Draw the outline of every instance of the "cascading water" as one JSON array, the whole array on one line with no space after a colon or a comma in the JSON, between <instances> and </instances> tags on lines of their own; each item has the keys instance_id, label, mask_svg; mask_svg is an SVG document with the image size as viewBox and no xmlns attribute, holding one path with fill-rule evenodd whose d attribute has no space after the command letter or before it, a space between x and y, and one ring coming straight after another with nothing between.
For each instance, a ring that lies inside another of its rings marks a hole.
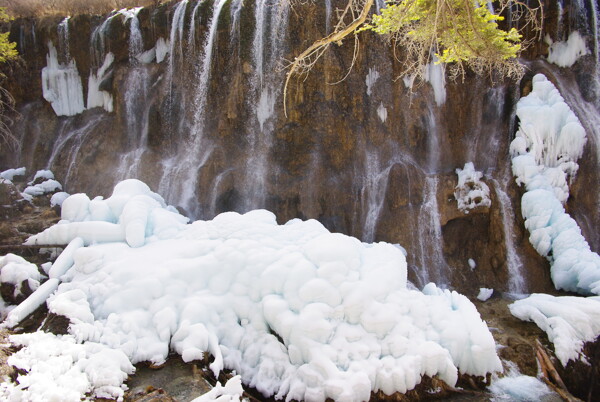
<instances>
[{"instance_id":1,"label":"cascading water","mask_svg":"<svg viewBox=\"0 0 600 402\"><path fill-rule=\"evenodd\" d=\"M108 30L110 26L112 19L118 15L119 15L117 11L113 11L104 21L93 30L91 35L90 42L90 53L92 56L92 61L94 66L97 67L101 66L105 57L106 51L106 38L108 34Z\"/></svg>"},{"instance_id":2,"label":"cascading water","mask_svg":"<svg viewBox=\"0 0 600 402\"><path fill-rule=\"evenodd\" d=\"M130 20L129 41L129 62L135 65L138 61L137 58L143 51L143 40L141 30L140 30L138 14L142 9L142 7L139 7L131 9L123 9L117 12L125 17L125 22Z\"/></svg>"},{"instance_id":3,"label":"cascading water","mask_svg":"<svg viewBox=\"0 0 600 402\"><path fill-rule=\"evenodd\" d=\"M434 176L425 177L424 192L424 198L420 210L418 218L418 224L419 246L420 252L419 259L420 267L423 273L422 278L425 282L432 281L438 284L448 284L448 279L446 274L447 266L443 253L443 242L441 222L437 198L438 184L438 178Z\"/></svg>"},{"instance_id":4,"label":"cascading water","mask_svg":"<svg viewBox=\"0 0 600 402\"><path fill-rule=\"evenodd\" d=\"M57 29L58 33L58 47L60 60L64 63L69 63L71 59L70 53L69 38L69 23L70 17L65 17L59 24Z\"/></svg>"},{"instance_id":5,"label":"cascading water","mask_svg":"<svg viewBox=\"0 0 600 402\"><path fill-rule=\"evenodd\" d=\"M210 82L213 51L219 18L221 11L227 0L217 0L213 5L213 14L208 24L208 33L203 46L202 61L198 70L198 82L195 90L194 109L196 111L189 141L184 147L183 152L165 162L163 176L158 188L169 194L176 194L175 203L184 207L194 216L199 216L201 212L200 206L195 200L199 169L204 165L210 156L214 147L206 137L204 132L207 115L208 90Z\"/></svg>"},{"instance_id":6,"label":"cascading water","mask_svg":"<svg viewBox=\"0 0 600 402\"><path fill-rule=\"evenodd\" d=\"M514 213L514 209L509 196L504 190L508 184L508 178L502 184L497 180L493 179L494 187L496 193L502 216L502 220L504 233L504 242L506 250L507 266L509 275L508 286L508 291L512 293L519 294L525 293L526 289L526 282L523 273L524 266L516 248L516 237L513 231L513 226L516 221Z\"/></svg>"},{"instance_id":7,"label":"cascading water","mask_svg":"<svg viewBox=\"0 0 600 402\"><path fill-rule=\"evenodd\" d=\"M274 115L275 104L279 99L281 91L282 74L277 71L282 69L279 64L283 59L288 20L289 6L288 2L273 2L269 0L257 0L255 6L255 31L252 50L255 72L251 82L252 89L250 95L249 102L256 121L252 121L250 125L249 142L249 157L247 163L245 183L244 210L248 210L265 207L266 193L266 188L269 172L268 156L272 145L272 133L274 128L271 120Z\"/></svg>"},{"instance_id":8,"label":"cascading water","mask_svg":"<svg viewBox=\"0 0 600 402\"><path fill-rule=\"evenodd\" d=\"M53 145L51 154L45 169L54 169L57 163L64 164L66 160L66 167L62 182L67 189L78 167L76 163L78 159L82 157L80 150L85 141L86 137L94 130L94 127L101 123L104 116L101 114L96 114L81 127L73 127L73 122L69 120L62 121L58 136Z\"/></svg>"}]
</instances>

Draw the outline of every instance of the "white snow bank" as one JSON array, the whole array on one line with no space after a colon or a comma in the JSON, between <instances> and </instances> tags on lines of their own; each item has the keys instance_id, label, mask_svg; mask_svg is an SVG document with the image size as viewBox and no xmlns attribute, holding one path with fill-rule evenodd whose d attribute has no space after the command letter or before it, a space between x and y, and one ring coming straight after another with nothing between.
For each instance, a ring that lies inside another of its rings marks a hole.
<instances>
[{"instance_id":1,"label":"white snow bank","mask_svg":"<svg viewBox=\"0 0 600 402\"><path fill-rule=\"evenodd\" d=\"M585 298L568 296L556 297L545 294L533 294L527 298L515 302L509 306L511 313L516 317L522 320L532 321L547 333L549 340L554 343L556 355L564 366L571 360L582 358L581 351L585 342L594 341L600 334L600 296Z\"/></svg>"},{"instance_id":2,"label":"white snow bank","mask_svg":"<svg viewBox=\"0 0 600 402\"><path fill-rule=\"evenodd\" d=\"M260 210L245 214L223 213L211 221L198 221L188 226L164 212L174 215L141 181L126 181L118 184L109 200L91 199L81 194L70 197L63 205L63 218L78 219L53 226L41 237L54 241L60 227L88 224L90 232L103 231L108 224L124 228L121 240L79 248L73 252L74 266L60 277L64 281L48 302L49 309L71 318L70 332L78 342L98 342L123 352L133 364L142 361L162 363L173 350L189 362L210 353L215 358L210 367L216 374L224 367L237 371L243 381L267 396L300 400L368 400L372 391L405 392L415 387L423 376L436 376L454 386L459 372L478 376L502 369L491 334L472 303L462 295L429 284L421 291L407 289L407 266L403 252L389 243L365 244L352 237L331 233L316 221L294 220L279 226L271 212ZM129 237L132 224L134 240ZM73 229L89 244L79 230ZM140 243L139 233L146 234Z\"/></svg>"},{"instance_id":3,"label":"white snow bank","mask_svg":"<svg viewBox=\"0 0 600 402\"><path fill-rule=\"evenodd\" d=\"M521 122L515 138L511 144L512 166L517 183L525 185L526 191L522 199L522 212L526 226L530 233L530 241L539 254L547 257L551 264L551 274L556 287L585 294L600 294L600 256L592 251L584 238L578 225L565 211L562 203L566 202L569 194L568 182L578 170L577 160L582 154L587 139L585 132L578 119L564 101L553 84L539 73L533 80L533 91L527 96L520 99L517 105L517 115Z\"/></svg>"},{"instance_id":4,"label":"white snow bank","mask_svg":"<svg viewBox=\"0 0 600 402\"><path fill-rule=\"evenodd\" d=\"M48 46L49 52L47 56L47 66L42 69L42 82L43 96L51 105L57 116L72 116L81 113L85 109L83 99L83 89L80 76L73 58L65 65L59 63L56 49L50 40Z\"/></svg>"},{"instance_id":5,"label":"white snow bank","mask_svg":"<svg viewBox=\"0 0 600 402\"><path fill-rule=\"evenodd\" d=\"M529 376L523 375L519 372L518 367L514 363L505 361L509 368L505 372L505 376L501 378L494 378L491 385L487 388L493 393L492 402L509 401L538 402L547 396L555 394L546 384L537 378Z\"/></svg>"},{"instance_id":6,"label":"white snow bank","mask_svg":"<svg viewBox=\"0 0 600 402\"><path fill-rule=\"evenodd\" d=\"M239 402L243 392L241 377L238 375L229 379L223 387L218 381L215 388L203 395L193 400L192 402Z\"/></svg>"},{"instance_id":7,"label":"white snow bank","mask_svg":"<svg viewBox=\"0 0 600 402\"><path fill-rule=\"evenodd\" d=\"M62 189L62 185L57 181L53 179L49 179L40 183L26 187L22 193L24 197L26 196L32 197L39 196L57 191Z\"/></svg>"},{"instance_id":8,"label":"white snow bank","mask_svg":"<svg viewBox=\"0 0 600 402\"><path fill-rule=\"evenodd\" d=\"M88 342L79 345L71 335L58 336L40 331L28 334L12 335L10 339L12 343L24 347L8 359L7 363L27 372L17 376L18 385L11 383L3 383L0 387L0 397L5 400L80 401L83 395L90 391L95 398L122 398L127 387L123 383L129 374L133 374L135 369L122 352L98 343Z\"/></svg>"},{"instance_id":9,"label":"white snow bank","mask_svg":"<svg viewBox=\"0 0 600 402\"><path fill-rule=\"evenodd\" d=\"M549 36L546 36L546 42L550 46L549 48L548 61L562 67L570 67L581 57L590 53L586 46L585 39L580 35L578 31L573 31L569 36L568 40L565 42L558 41L553 43Z\"/></svg>"},{"instance_id":10,"label":"white snow bank","mask_svg":"<svg viewBox=\"0 0 600 402\"><path fill-rule=\"evenodd\" d=\"M12 182L15 176L23 176L26 174L26 170L25 166L20 168L14 169L10 169L0 172L0 178L7 180Z\"/></svg>"},{"instance_id":11,"label":"white snow bank","mask_svg":"<svg viewBox=\"0 0 600 402\"><path fill-rule=\"evenodd\" d=\"M458 176L458 183L455 189L454 196L457 201L459 210L466 214L471 210L478 207L490 207L491 203L489 187L483 182L481 180L483 173L475 170L473 162L466 162L463 169L456 169L456 173Z\"/></svg>"},{"instance_id":12,"label":"white snow bank","mask_svg":"<svg viewBox=\"0 0 600 402\"><path fill-rule=\"evenodd\" d=\"M0 256L0 283L8 283L15 286L14 293L14 297L17 297L22 294L22 282L27 281L29 288L34 292L40 284L41 276L36 265L28 262L22 257L10 253L4 256Z\"/></svg>"},{"instance_id":13,"label":"white snow bank","mask_svg":"<svg viewBox=\"0 0 600 402\"><path fill-rule=\"evenodd\" d=\"M477 299L481 301L487 301L493 294L494 290L489 288L480 288L479 295L478 293Z\"/></svg>"}]
</instances>

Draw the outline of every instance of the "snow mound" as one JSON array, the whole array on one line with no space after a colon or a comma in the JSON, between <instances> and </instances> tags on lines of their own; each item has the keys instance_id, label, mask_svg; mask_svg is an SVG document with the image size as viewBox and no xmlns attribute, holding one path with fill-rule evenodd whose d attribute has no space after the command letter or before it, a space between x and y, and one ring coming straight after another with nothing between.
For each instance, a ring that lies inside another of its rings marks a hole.
<instances>
[{"instance_id":1,"label":"snow mound","mask_svg":"<svg viewBox=\"0 0 600 402\"><path fill-rule=\"evenodd\" d=\"M95 398L122 398L127 387L122 384L129 374L133 374L135 369L122 352L97 343L89 342L82 344L76 342L74 337L70 335L57 336L49 333L37 332L29 334L13 335L9 338L12 343L24 347L8 359L8 364L26 372L17 376L18 385L4 382L0 388L0 397L6 400L80 401L83 395L91 391Z\"/></svg>"},{"instance_id":2,"label":"snow mound","mask_svg":"<svg viewBox=\"0 0 600 402\"><path fill-rule=\"evenodd\" d=\"M458 183L455 189L454 196L457 201L459 210L466 214L471 210L478 207L490 207L491 203L489 187L483 182L481 180L483 173L476 171L472 162L469 162L465 164L463 169L457 168L456 172L458 176Z\"/></svg>"},{"instance_id":3,"label":"snow mound","mask_svg":"<svg viewBox=\"0 0 600 402\"><path fill-rule=\"evenodd\" d=\"M477 299L481 301L487 301L493 294L494 290L489 288L480 288L480 290L478 294Z\"/></svg>"},{"instance_id":4,"label":"snow mound","mask_svg":"<svg viewBox=\"0 0 600 402\"><path fill-rule=\"evenodd\" d=\"M70 196L71 195L65 192L58 192L54 194L53 194L50 200L50 206L52 207L57 206L61 207L64 200Z\"/></svg>"},{"instance_id":5,"label":"snow mound","mask_svg":"<svg viewBox=\"0 0 600 402\"><path fill-rule=\"evenodd\" d=\"M539 254L546 257L550 261L552 278L557 288L587 294L600 294L600 256L591 251L577 224L565 211L563 205L569 196L568 181L574 176L578 169L577 161L582 154L587 140L585 132L578 119L566 104L556 88L545 76L538 74L533 79L533 91L517 103L517 115L521 122L515 138L511 144L512 166L517 183L526 185L526 192L522 198L522 212L526 226L530 233L529 240Z\"/></svg>"},{"instance_id":6,"label":"snow mound","mask_svg":"<svg viewBox=\"0 0 600 402\"><path fill-rule=\"evenodd\" d=\"M80 236L84 246L71 249L73 265L50 276L63 281L48 302L49 309L71 318L70 332L79 343L96 342L123 352L132 363L146 361L161 364L173 350L189 362L210 353L215 361L209 366L216 374L225 367L236 371L243 381L267 396L299 400L368 400L373 390L389 394L411 390L426 376L436 376L454 386L460 373L482 376L502 369L492 336L473 305L465 296L429 284L421 292L407 288L407 264L402 250L388 243L365 244L354 238L330 232L317 221L292 220L279 226L273 214L262 209L241 215L233 212L220 214L211 221L197 221L188 225L142 182L131 180L118 184L110 198L90 200L84 193L71 196L63 204L63 221L28 241L57 243Z\"/></svg>"},{"instance_id":7,"label":"snow mound","mask_svg":"<svg viewBox=\"0 0 600 402\"><path fill-rule=\"evenodd\" d=\"M509 306L511 313L516 317L522 320L532 321L548 334L549 340L554 343L556 355L564 366L571 360L582 358L581 351L586 342L594 341L600 334L600 296L585 298L568 296L556 297L545 294L533 294L526 298L515 302Z\"/></svg>"},{"instance_id":8,"label":"snow mound","mask_svg":"<svg viewBox=\"0 0 600 402\"><path fill-rule=\"evenodd\" d=\"M38 170L34 176L33 180L28 183L29 185L33 185L36 181L38 179L42 179L46 180L55 179L55 177L52 171L48 170Z\"/></svg>"},{"instance_id":9,"label":"snow mound","mask_svg":"<svg viewBox=\"0 0 600 402\"><path fill-rule=\"evenodd\" d=\"M17 298L18 296L22 295L22 286L23 282L27 281L29 288L33 291L37 289L40 284L41 276L36 265L29 262L19 256L10 253L4 256L0 256L0 282L12 284L15 288L13 297Z\"/></svg>"},{"instance_id":10,"label":"snow mound","mask_svg":"<svg viewBox=\"0 0 600 402\"><path fill-rule=\"evenodd\" d=\"M23 197L29 196L29 198L39 196L50 193L55 192L62 189L62 185L57 181L53 179L48 179L38 184L32 185L25 188L23 192Z\"/></svg>"},{"instance_id":11,"label":"snow mound","mask_svg":"<svg viewBox=\"0 0 600 402\"><path fill-rule=\"evenodd\" d=\"M11 182L13 181L15 176L25 176L26 172L26 168L24 167L20 167L22 168L10 169L0 172L0 178L7 180Z\"/></svg>"}]
</instances>

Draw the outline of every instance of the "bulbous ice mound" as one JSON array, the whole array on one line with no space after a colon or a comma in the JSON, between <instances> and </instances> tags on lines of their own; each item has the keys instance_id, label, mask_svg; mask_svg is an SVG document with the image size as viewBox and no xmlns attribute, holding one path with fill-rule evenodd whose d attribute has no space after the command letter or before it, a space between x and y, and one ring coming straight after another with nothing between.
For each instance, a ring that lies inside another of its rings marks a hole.
<instances>
[{"instance_id":1,"label":"bulbous ice mound","mask_svg":"<svg viewBox=\"0 0 600 402\"><path fill-rule=\"evenodd\" d=\"M79 220L55 225L35 239L57 240L69 226L87 224L91 237L73 252L73 266L60 277L63 282L48 302L49 310L71 318L70 332L80 342L98 342L122 351L134 363L142 361L162 363L173 349L189 362L209 352L215 359L210 368L216 373L225 367L236 371L244 381L267 396L299 400L368 400L372 391L405 392L415 387L423 376L436 376L454 386L459 372L478 376L502 369L493 338L472 303L462 295L428 284L422 292L407 289L407 263L399 248L387 243L367 244L348 236L330 232L316 220L303 221L295 219L279 226L273 213L260 209L243 215L233 212L220 214L211 221L197 221L187 225L141 182L129 181L119 184L108 200L90 200L82 195L64 201L64 215ZM98 232L106 231L106 225L122 226L123 236L100 242ZM146 234L143 239L130 240L127 229L134 225L136 235ZM64 232L87 233L76 226Z\"/></svg>"},{"instance_id":2,"label":"bulbous ice mound","mask_svg":"<svg viewBox=\"0 0 600 402\"><path fill-rule=\"evenodd\" d=\"M553 84L542 73L533 77L533 90L528 96L521 98L517 105L517 115L520 120L519 129L510 147L513 158L512 167L517 183L525 185L526 191L522 199L522 212L526 226L530 233L530 241L539 254L548 258L551 264L552 279L557 288L587 294L600 294L600 256L591 250L576 222L565 211L563 206L569 195L568 181L574 176L578 168L577 160L581 157L587 140L585 132L579 121Z\"/></svg>"}]
</instances>

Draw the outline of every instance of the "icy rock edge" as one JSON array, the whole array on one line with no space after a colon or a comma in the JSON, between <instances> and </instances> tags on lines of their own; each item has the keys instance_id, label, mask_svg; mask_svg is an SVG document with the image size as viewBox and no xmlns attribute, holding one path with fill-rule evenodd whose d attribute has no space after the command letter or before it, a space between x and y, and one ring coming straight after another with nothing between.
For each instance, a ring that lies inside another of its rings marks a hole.
<instances>
[{"instance_id":1,"label":"icy rock edge","mask_svg":"<svg viewBox=\"0 0 600 402\"><path fill-rule=\"evenodd\" d=\"M225 367L240 374L242 381L267 396L298 400L368 400L372 392L403 393L414 388L424 376L435 377L455 386L459 374L482 376L502 370L492 335L473 304L465 296L428 284L421 292L407 288L407 263L402 251L388 243L367 244L346 235L331 233L316 220L301 221L297 218L279 226L273 213L260 209L242 215L232 212L220 214L212 220L191 223L139 180L127 180L118 184L109 199L91 198L84 194L71 195L62 204L62 221L28 240L28 244L70 244L70 254L49 270L56 289L46 301L51 312L70 318L69 336L59 341L72 342L79 347L93 344L115 353L115 362L106 357L106 364L121 368L114 373L128 373L131 368L119 360L125 355L130 364L146 361L162 363L173 350L187 362L202 358L206 352L215 358L210 367L216 374ZM55 384L38 392L58 392L55 387L69 387L72 381L59 379L85 372L88 383L82 379L74 392L90 392L103 382L92 364L79 369L79 361L73 361L58 375L39 354L27 362L45 384ZM111 377L110 390L118 397L115 378ZM24 392L23 386L14 386L5 392ZM34 340L23 349L25 357Z\"/></svg>"}]
</instances>

